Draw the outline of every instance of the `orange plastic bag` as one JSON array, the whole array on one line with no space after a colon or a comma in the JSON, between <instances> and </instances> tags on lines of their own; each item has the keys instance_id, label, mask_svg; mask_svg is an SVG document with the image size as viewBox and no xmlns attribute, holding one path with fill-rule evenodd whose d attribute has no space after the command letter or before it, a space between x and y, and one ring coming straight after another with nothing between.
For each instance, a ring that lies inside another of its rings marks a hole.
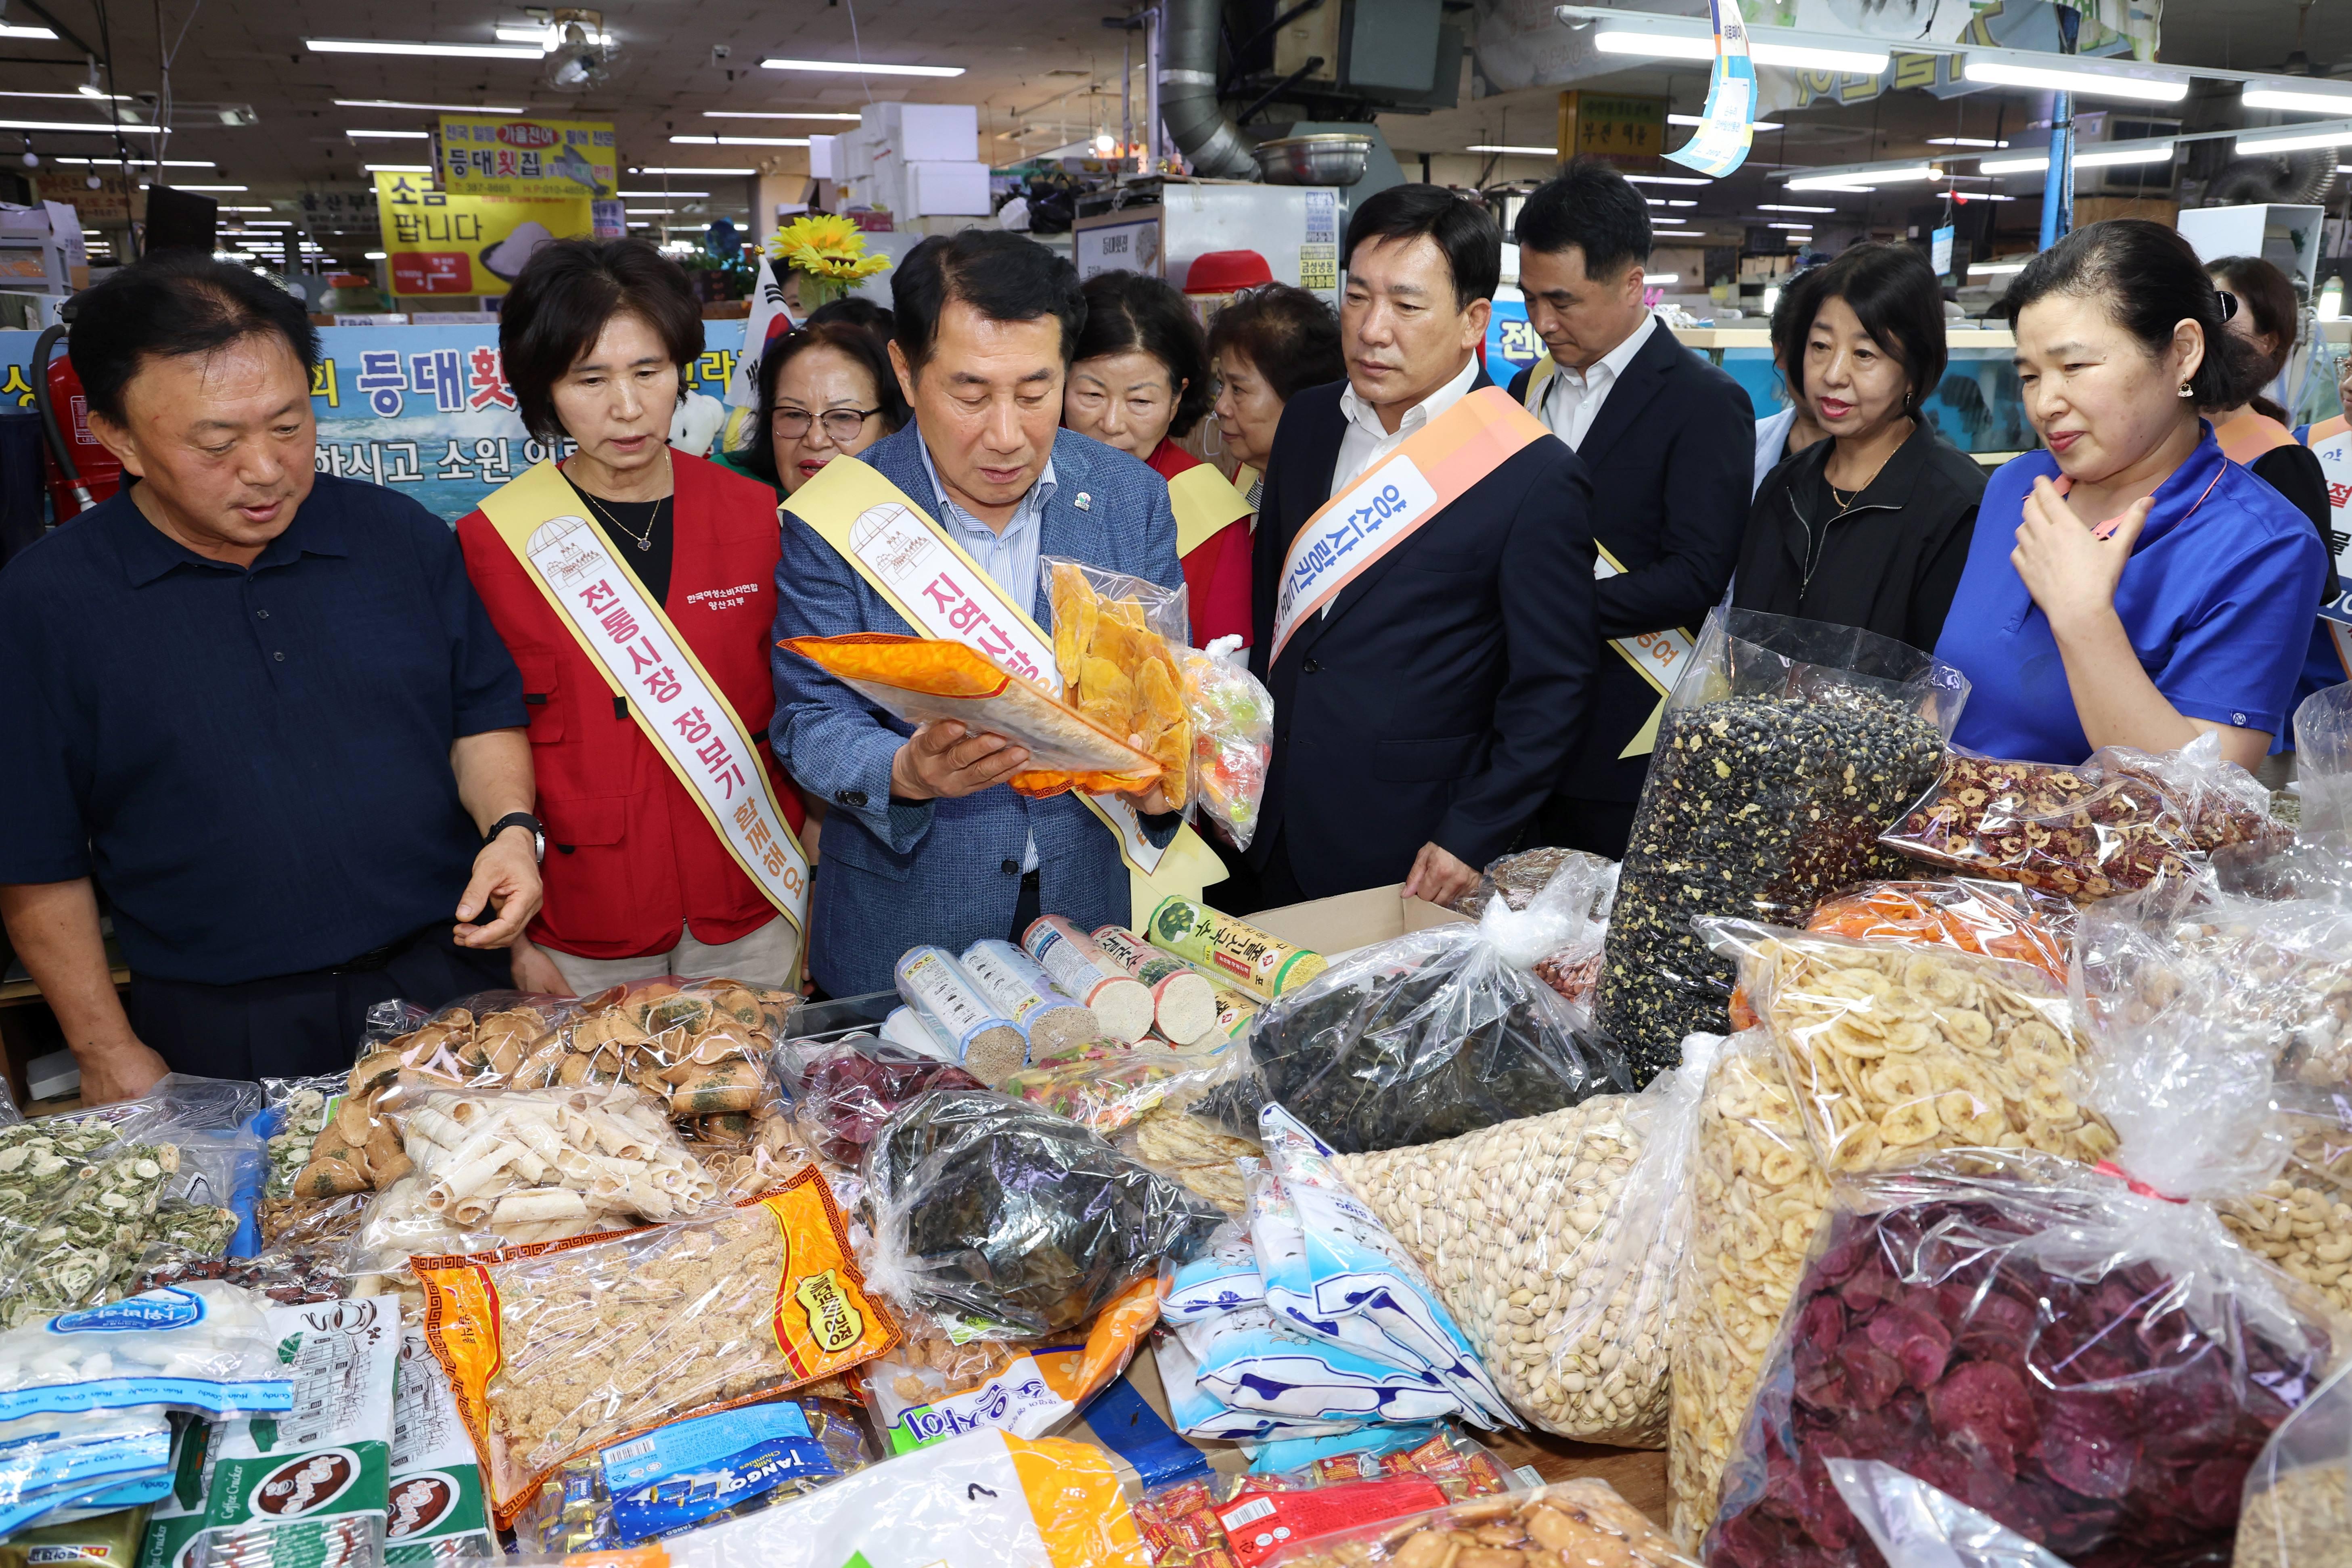
<instances>
[{"instance_id":1,"label":"orange plastic bag","mask_svg":"<svg viewBox=\"0 0 2352 1568\"><path fill-rule=\"evenodd\" d=\"M778 645L810 660L896 717L911 724L954 719L971 731L996 733L1028 750L1033 767L1010 777L1015 791L1036 799L1069 791L1140 793L1163 781L1166 765L1040 687L1009 674L979 650L959 642L879 633L859 633L838 637L789 638ZM1173 775L1180 792L1184 758L1179 757Z\"/></svg>"},{"instance_id":2,"label":"orange plastic bag","mask_svg":"<svg viewBox=\"0 0 2352 1568\"><path fill-rule=\"evenodd\" d=\"M1948 945L1971 952L2030 963L2065 986L2075 910L2067 899L2007 883L1958 878L1867 884L1817 904L1807 922L1807 931L1861 940L1885 940L1918 945ZM1735 992L1731 1010L1735 1028L1752 1027L1757 1020L1742 992Z\"/></svg>"}]
</instances>

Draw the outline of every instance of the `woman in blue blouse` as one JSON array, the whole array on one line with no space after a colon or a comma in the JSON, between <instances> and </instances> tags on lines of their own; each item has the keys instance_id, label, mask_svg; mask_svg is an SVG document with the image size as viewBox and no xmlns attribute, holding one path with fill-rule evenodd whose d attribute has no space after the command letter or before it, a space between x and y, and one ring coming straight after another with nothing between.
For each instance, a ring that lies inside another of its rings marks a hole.
<instances>
[{"instance_id":1,"label":"woman in blue blouse","mask_svg":"<svg viewBox=\"0 0 2352 1568\"><path fill-rule=\"evenodd\" d=\"M2089 225L2033 258L2003 302L2016 330L2015 361L2028 416L2047 447L2009 462L1988 482L1968 563L1936 651L1973 684L1954 742L1992 755L2073 764L2107 744L2161 752L2218 730L2223 755L2252 770L2284 726L2328 563L2310 522L2273 489L2223 456L2198 408L2239 406L2263 375L2252 346L2223 328L2222 304L2193 249L2171 228L2128 218Z\"/></svg>"}]
</instances>

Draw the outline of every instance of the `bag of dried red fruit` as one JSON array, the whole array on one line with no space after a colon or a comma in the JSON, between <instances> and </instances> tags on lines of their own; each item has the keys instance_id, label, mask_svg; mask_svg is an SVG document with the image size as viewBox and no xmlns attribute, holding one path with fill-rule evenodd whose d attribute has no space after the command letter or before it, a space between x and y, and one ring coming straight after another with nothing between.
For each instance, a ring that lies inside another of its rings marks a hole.
<instances>
[{"instance_id":1,"label":"bag of dried red fruit","mask_svg":"<svg viewBox=\"0 0 2352 1568\"><path fill-rule=\"evenodd\" d=\"M2318 1295L2235 1243L2208 1200L2240 1192L2285 1157L2268 1110L2268 1061L2235 1042L2201 1037L2120 1044L2101 1061L2091 1099L2121 1139L2112 1160L2091 1169L2034 1151L1956 1149L1901 1170L1843 1178L1725 1472L1720 1509L1704 1552L1711 1568L1879 1566L1885 1561L1842 1498L1828 1461L1878 1460L2082 1568L2176 1568L2229 1561L2248 1472L2273 1432L2321 1385L2352 1338Z\"/></svg>"}]
</instances>

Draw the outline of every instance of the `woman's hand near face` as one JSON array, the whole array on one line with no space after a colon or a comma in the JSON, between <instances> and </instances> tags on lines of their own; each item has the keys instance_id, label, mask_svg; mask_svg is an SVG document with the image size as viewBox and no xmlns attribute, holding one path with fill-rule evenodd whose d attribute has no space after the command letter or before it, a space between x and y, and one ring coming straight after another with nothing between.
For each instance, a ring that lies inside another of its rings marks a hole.
<instances>
[{"instance_id":1,"label":"woman's hand near face","mask_svg":"<svg viewBox=\"0 0 2352 1568\"><path fill-rule=\"evenodd\" d=\"M2108 538L2098 537L2092 524L2081 518L2048 477L2042 477L2024 504L2011 563L2061 639L2079 634L2113 617L2116 589L2153 504L2149 496L2132 502Z\"/></svg>"}]
</instances>

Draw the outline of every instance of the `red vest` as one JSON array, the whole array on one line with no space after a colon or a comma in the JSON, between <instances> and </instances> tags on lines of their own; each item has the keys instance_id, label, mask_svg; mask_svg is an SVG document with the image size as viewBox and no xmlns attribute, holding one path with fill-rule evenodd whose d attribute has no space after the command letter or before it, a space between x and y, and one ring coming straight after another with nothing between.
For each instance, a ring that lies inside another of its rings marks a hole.
<instances>
[{"instance_id":1,"label":"red vest","mask_svg":"<svg viewBox=\"0 0 2352 1568\"><path fill-rule=\"evenodd\" d=\"M777 911L741 869L631 714L617 710L612 690L484 515L478 510L457 525L469 575L523 677L540 816L546 830L545 904L529 931L533 942L578 956L610 960L667 952L688 923L697 940L713 945L737 940L774 918ZM804 817L800 799L765 742L774 699L770 660L781 532L772 488L675 450L674 561L664 611L730 705L757 748L789 823L797 829Z\"/></svg>"}]
</instances>

